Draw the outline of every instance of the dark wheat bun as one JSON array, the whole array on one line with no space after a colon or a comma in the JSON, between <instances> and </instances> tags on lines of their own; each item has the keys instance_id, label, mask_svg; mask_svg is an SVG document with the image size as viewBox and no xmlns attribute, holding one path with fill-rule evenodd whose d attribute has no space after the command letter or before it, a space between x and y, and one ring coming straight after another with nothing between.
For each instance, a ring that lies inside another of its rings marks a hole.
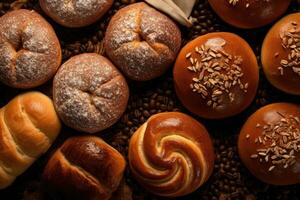
<instances>
[{"instance_id":1,"label":"dark wheat bun","mask_svg":"<svg viewBox=\"0 0 300 200\"><path fill-rule=\"evenodd\" d=\"M94 53L87 53L72 57L61 66L54 78L53 95L55 108L63 122L67 125L77 130L90 133L98 132L107 128L114 124L122 115L126 108L129 96L129 90L126 81L122 75L109 60L104 57Z\"/></svg>"},{"instance_id":2,"label":"dark wheat bun","mask_svg":"<svg viewBox=\"0 0 300 200\"><path fill-rule=\"evenodd\" d=\"M300 120L300 106L288 103L275 103L263 107L250 116L241 130L238 141L238 151L242 161L252 174L260 180L267 183L277 185L288 185L300 183Z\"/></svg>"},{"instance_id":3,"label":"dark wheat bun","mask_svg":"<svg viewBox=\"0 0 300 200\"><path fill-rule=\"evenodd\" d=\"M63 0L39 0L39 3L43 11L55 21L60 24L64 26L73 28L78 27L83 27L91 24L95 22L101 18L111 7L114 1L115 0L71 0L67 1Z\"/></svg>"},{"instance_id":4,"label":"dark wheat bun","mask_svg":"<svg viewBox=\"0 0 300 200\"><path fill-rule=\"evenodd\" d=\"M124 158L119 152L99 138L90 136L84 136L80 137L76 137L70 138L66 141L63 144L53 155L48 162L44 170L43 179L48 186L50 186L50 190L62 194L63 199L74 199L97 200L108 200L119 185L124 173L126 163Z\"/></svg>"},{"instance_id":5,"label":"dark wheat bun","mask_svg":"<svg viewBox=\"0 0 300 200\"><path fill-rule=\"evenodd\" d=\"M291 1L292 0L208 0L208 1L213 9L217 14L221 18L227 23L240 28L245 28L247 29L252 28L256 28L261 27L270 23L274 21L282 15L287 9Z\"/></svg>"},{"instance_id":6,"label":"dark wheat bun","mask_svg":"<svg viewBox=\"0 0 300 200\"><path fill-rule=\"evenodd\" d=\"M34 11L22 9L9 12L0 18L0 81L9 86L16 88L31 88L39 86L46 82L54 76L61 63L62 56L61 53L61 49L59 41L52 27L44 18Z\"/></svg>"},{"instance_id":7,"label":"dark wheat bun","mask_svg":"<svg viewBox=\"0 0 300 200\"><path fill-rule=\"evenodd\" d=\"M264 72L267 78L273 86L287 93L296 95L300 95L300 13L295 13L287 16L282 19L275 24L268 33L263 43L261 54L262 61L263 67Z\"/></svg>"},{"instance_id":8,"label":"dark wheat bun","mask_svg":"<svg viewBox=\"0 0 300 200\"><path fill-rule=\"evenodd\" d=\"M114 64L128 77L133 80L144 81L156 78L164 73L171 65L173 63L180 48L181 42L181 34L179 29L173 21L166 16L144 3L135 3L119 10L112 18L108 26L105 37L105 51Z\"/></svg>"},{"instance_id":9,"label":"dark wheat bun","mask_svg":"<svg viewBox=\"0 0 300 200\"><path fill-rule=\"evenodd\" d=\"M177 58L173 72L175 88L178 97L187 109L201 117L212 119L218 119L232 116L241 112L250 105L256 94L259 78L259 71L256 56L247 42L235 34L223 32L211 33L201 36L190 42L182 49Z\"/></svg>"}]
</instances>

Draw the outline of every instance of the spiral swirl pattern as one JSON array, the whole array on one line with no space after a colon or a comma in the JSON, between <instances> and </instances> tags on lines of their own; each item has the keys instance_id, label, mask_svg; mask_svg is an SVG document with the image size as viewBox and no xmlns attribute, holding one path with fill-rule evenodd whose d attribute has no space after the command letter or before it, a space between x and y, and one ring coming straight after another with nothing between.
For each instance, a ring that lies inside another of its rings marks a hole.
<instances>
[{"instance_id":1,"label":"spiral swirl pattern","mask_svg":"<svg viewBox=\"0 0 300 200\"><path fill-rule=\"evenodd\" d=\"M204 126L192 118L184 114L176 112L162 113L153 116L136 131L132 137L129 148L129 162L131 170L137 181L150 191L155 194L162 196L174 197L186 195L194 191L204 183L212 173L214 156L213 148L211 140Z\"/></svg>"}]
</instances>

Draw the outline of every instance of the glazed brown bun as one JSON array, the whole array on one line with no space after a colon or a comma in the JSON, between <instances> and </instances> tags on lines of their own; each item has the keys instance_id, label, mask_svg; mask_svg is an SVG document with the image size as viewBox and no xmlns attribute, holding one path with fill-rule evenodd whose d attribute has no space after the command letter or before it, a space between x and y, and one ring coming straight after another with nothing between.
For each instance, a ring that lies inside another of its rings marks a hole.
<instances>
[{"instance_id":1,"label":"glazed brown bun","mask_svg":"<svg viewBox=\"0 0 300 200\"><path fill-rule=\"evenodd\" d=\"M263 68L267 78L273 86L287 93L296 95L300 95L300 29L300 13L294 13L296 14L291 14L285 17L275 24L268 33L263 43L261 56L262 60Z\"/></svg>"},{"instance_id":2,"label":"glazed brown bun","mask_svg":"<svg viewBox=\"0 0 300 200\"><path fill-rule=\"evenodd\" d=\"M98 132L109 127L117 121L126 109L129 96L129 90L126 81L122 75L109 60L104 57L94 53L87 53L72 57L61 66L54 78L53 91L53 95L55 107L60 117L65 124L77 130L90 133Z\"/></svg>"},{"instance_id":3,"label":"glazed brown bun","mask_svg":"<svg viewBox=\"0 0 300 200\"><path fill-rule=\"evenodd\" d=\"M248 29L251 28L256 28L261 27L270 23L274 21L282 15L287 9L291 1L292 0L231 0L208 0L211 6L218 16L227 23L235 27Z\"/></svg>"},{"instance_id":4,"label":"glazed brown bun","mask_svg":"<svg viewBox=\"0 0 300 200\"><path fill-rule=\"evenodd\" d=\"M176 197L186 195L193 192L206 182L212 173L214 164L214 152L212 142L205 127L197 121L189 116L178 112L168 112L156 114L151 117L135 132L130 141L128 157L132 174L140 184L151 192L157 195L169 197Z\"/></svg>"},{"instance_id":5,"label":"glazed brown bun","mask_svg":"<svg viewBox=\"0 0 300 200\"><path fill-rule=\"evenodd\" d=\"M106 200L110 199L111 195L118 187L122 178L126 163L125 160L119 152L99 138L90 136L85 136L81 137L74 137L67 140L54 154L48 162L44 171L43 176L44 181L53 189L53 188L61 193L65 199L75 199L98 200Z\"/></svg>"},{"instance_id":6,"label":"glazed brown bun","mask_svg":"<svg viewBox=\"0 0 300 200\"><path fill-rule=\"evenodd\" d=\"M179 28L169 18L142 2L133 4L119 10L112 18L108 26L105 37L105 49L107 54L114 64L128 77L133 80L144 81L156 78L164 73L171 65L173 63L180 48L181 42L181 34Z\"/></svg>"},{"instance_id":7,"label":"glazed brown bun","mask_svg":"<svg viewBox=\"0 0 300 200\"><path fill-rule=\"evenodd\" d=\"M250 116L244 125L240 133L238 141L238 150L241 160L254 176L266 183L277 185L288 185L300 183L300 169L299 171L300 162L300 106L287 103L274 103L266 106L260 109Z\"/></svg>"},{"instance_id":8,"label":"glazed brown bun","mask_svg":"<svg viewBox=\"0 0 300 200\"><path fill-rule=\"evenodd\" d=\"M61 126L60 122L56 113L51 99L39 92L29 92L18 96L11 100L7 105L0 109L0 189L3 189L12 184L16 177L23 173L40 155L46 152L59 133Z\"/></svg>"},{"instance_id":9,"label":"glazed brown bun","mask_svg":"<svg viewBox=\"0 0 300 200\"><path fill-rule=\"evenodd\" d=\"M39 3L43 11L56 22L64 26L73 28L78 27L83 27L91 24L95 22L101 18L111 7L114 1L115 0L73 0L69 1L59 0L39 0Z\"/></svg>"},{"instance_id":10,"label":"glazed brown bun","mask_svg":"<svg viewBox=\"0 0 300 200\"><path fill-rule=\"evenodd\" d=\"M61 48L57 37L51 25L38 14L34 11L31 11L22 9L20 10L13 11L6 14L0 18L0 81L9 86L17 88L32 88L41 85L53 77L61 63Z\"/></svg>"},{"instance_id":11,"label":"glazed brown bun","mask_svg":"<svg viewBox=\"0 0 300 200\"><path fill-rule=\"evenodd\" d=\"M259 75L258 65L254 53L245 40L234 34L223 32L211 33L201 36L190 42L182 49L177 58L173 72L175 88L178 97L186 108L190 111L204 118L215 119L223 118L235 115L243 111L251 103L255 96L258 85Z\"/></svg>"}]
</instances>

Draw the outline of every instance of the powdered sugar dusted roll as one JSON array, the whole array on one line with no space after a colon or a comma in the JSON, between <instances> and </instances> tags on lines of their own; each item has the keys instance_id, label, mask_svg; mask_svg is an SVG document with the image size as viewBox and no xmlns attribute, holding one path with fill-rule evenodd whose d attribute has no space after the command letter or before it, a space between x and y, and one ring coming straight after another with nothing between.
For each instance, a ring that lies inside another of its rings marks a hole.
<instances>
[{"instance_id":1,"label":"powdered sugar dusted roll","mask_svg":"<svg viewBox=\"0 0 300 200\"><path fill-rule=\"evenodd\" d=\"M108 59L104 57L93 53L88 54L82 54L73 57L63 64L54 78L53 95L55 107L59 115L65 124L77 130L92 133L97 132L109 127L117 121L123 113L125 111L129 95L128 86L124 78Z\"/></svg>"},{"instance_id":2,"label":"powdered sugar dusted roll","mask_svg":"<svg viewBox=\"0 0 300 200\"><path fill-rule=\"evenodd\" d=\"M108 56L113 62L125 75L131 79L141 81L149 80L157 77L163 74L173 63L180 48L181 42L181 34L179 29L173 21L166 16L142 2L127 6L119 10L112 18L108 26L105 37L105 49Z\"/></svg>"},{"instance_id":3,"label":"powdered sugar dusted roll","mask_svg":"<svg viewBox=\"0 0 300 200\"><path fill-rule=\"evenodd\" d=\"M13 11L6 14L0 18L0 81L9 86L19 88L30 88L38 86L44 83L48 80L53 77L61 63L61 48L57 37L51 25L36 12L23 9L19 10Z\"/></svg>"},{"instance_id":4,"label":"powdered sugar dusted roll","mask_svg":"<svg viewBox=\"0 0 300 200\"><path fill-rule=\"evenodd\" d=\"M168 112L154 115L147 120L134 134L131 139L129 147L129 162L132 173L139 183L153 193L163 196L174 197L186 195L194 191L207 181L213 170L214 158L214 153L211 140L204 126L192 118L184 114L176 112Z\"/></svg>"},{"instance_id":5,"label":"powdered sugar dusted roll","mask_svg":"<svg viewBox=\"0 0 300 200\"><path fill-rule=\"evenodd\" d=\"M44 12L48 15L54 20L58 23L64 26L69 27L81 27L89 25L95 22L101 18L109 9L113 5L114 0L67 0L69 1L63 0L39 0L40 5Z\"/></svg>"}]
</instances>

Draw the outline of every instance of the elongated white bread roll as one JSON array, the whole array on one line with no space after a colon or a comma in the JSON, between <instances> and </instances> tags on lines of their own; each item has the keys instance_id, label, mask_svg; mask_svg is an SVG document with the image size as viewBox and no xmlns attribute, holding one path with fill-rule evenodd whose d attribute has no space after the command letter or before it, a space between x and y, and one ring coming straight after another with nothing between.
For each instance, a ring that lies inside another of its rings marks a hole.
<instances>
[{"instance_id":1,"label":"elongated white bread roll","mask_svg":"<svg viewBox=\"0 0 300 200\"><path fill-rule=\"evenodd\" d=\"M16 177L23 173L40 155L46 152L59 133L61 126L58 116L57 116L51 99L39 92L29 92L18 96L13 99L7 105L0 109L0 189L6 188L8 186L14 181Z\"/></svg>"}]
</instances>

